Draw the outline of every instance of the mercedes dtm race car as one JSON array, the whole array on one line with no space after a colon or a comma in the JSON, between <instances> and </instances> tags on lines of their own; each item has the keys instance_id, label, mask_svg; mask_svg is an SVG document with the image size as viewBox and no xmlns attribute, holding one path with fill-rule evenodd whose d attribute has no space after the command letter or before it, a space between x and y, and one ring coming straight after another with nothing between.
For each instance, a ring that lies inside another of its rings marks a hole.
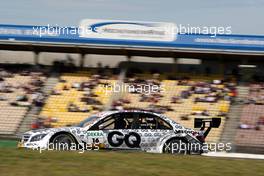
<instances>
[{"instance_id":1,"label":"mercedes dtm race car","mask_svg":"<svg viewBox=\"0 0 264 176\"><path fill-rule=\"evenodd\" d=\"M90 117L86 119L77 126L71 127L53 128L34 130L24 133L20 142L19 143L19 147L44 150L49 149L62 150L73 150L80 149L87 150L110 149L140 150L143 151L159 153L176 153L199 154L206 152L203 147L205 139L212 127L213 128L218 128L221 122L221 118L196 118L194 124L194 128L201 128L197 131L192 129L186 128L163 115L151 112L141 111L137 111L106 111Z\"/></svg>"}]
</instances>

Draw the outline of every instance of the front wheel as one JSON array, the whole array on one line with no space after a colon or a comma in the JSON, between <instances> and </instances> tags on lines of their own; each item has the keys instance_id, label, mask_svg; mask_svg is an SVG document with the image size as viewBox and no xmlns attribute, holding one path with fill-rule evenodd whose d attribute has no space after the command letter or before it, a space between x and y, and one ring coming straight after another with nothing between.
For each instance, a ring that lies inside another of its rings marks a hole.
<instances>
[{"instance_id":1,"label":"front wheel","mask_svg":"<svg viewBox=\"0 0 264 176\"><path fill-rule=\"evenodd\" d=\"M65 134L59 134L55 136L54 137L51 141L49 145L49 147L53 149L54 150L70 150L73 145L76 145L76 143L74 139L71 135Z\"/></svg>"}]
</instances>

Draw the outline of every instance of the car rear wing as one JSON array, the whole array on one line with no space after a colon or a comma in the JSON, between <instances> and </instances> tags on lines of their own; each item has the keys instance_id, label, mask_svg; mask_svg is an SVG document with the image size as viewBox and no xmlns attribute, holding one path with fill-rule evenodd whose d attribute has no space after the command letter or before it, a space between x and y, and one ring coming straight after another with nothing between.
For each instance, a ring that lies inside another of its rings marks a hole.
<instances>
[{"instance_id":1,"label":"car rear wing","mask_svg":"<svg viewBox=\"0 0 264 176\"><path fill-rule=\"evenodd\" d=\"M210 128L208 127L213 128L219 128L219 127L221 123L221 118L195 118L194 121L194 128Z\"/></svg>"},{"instance_id":2,"label":"car rear wing","mask_svg":"<svg viewBox=\"0 0 264 176\"><path fill-rule=\"evenodd\" d=\"M200 141L205 141L204 140L207 136L209 133L212 127L213 128L219 128L219 127L221 123L221 118L195 118L194 121L194 128L200 128L200 131L203 131L205 132L203 132L202 140L200 138ZM207 128L206 131L204 131L206 129L204 128Z\"/></svg>"}]
</instances>

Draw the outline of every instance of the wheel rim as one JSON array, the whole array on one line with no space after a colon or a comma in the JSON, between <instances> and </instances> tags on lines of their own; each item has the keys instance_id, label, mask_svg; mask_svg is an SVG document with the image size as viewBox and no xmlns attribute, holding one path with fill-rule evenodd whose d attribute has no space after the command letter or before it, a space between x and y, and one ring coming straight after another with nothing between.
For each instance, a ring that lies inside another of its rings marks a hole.
<instances>
[{"instance_id":1,"label":"wheel rim","mask_svg":"<svg viewBox=\"0 0 264 176\"><path fill-rule=\"evenodd\" d=\"M73 143L75 143L73 138L68 135L64 134L60 134L62 135L55 136L52 143L54 145L53 148L54 146L56 150L70 150L70 146L71 147Z\"/></svg>"}]
</instances>

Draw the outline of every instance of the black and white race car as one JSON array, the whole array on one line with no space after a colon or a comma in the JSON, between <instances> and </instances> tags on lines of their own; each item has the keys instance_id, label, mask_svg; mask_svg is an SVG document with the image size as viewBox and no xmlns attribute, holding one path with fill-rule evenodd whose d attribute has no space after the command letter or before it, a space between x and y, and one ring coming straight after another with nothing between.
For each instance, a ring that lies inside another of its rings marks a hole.
<instances>
[{"instance_id":1,"label":"black and white race car","mask_svg":"<svg viewBox=\"0 0 264 176\"><path fill-rule=\"evenodd\" d=\"M90 149L96 150L101 149L139 150L143 151L159 153L177 153L200 154L204 152L203 145L206 137L211 129L212 128L218 128L221 122L221 118L208 118L204 119L200 118L195 119L194 127L201 129L197 131L192 129L186 128L163 115L151 112L143 111L108 111L99 113L86 119L77 126L71 127L53 128L34 130L24 133L20 142L19 143L19 147L34 149L66 149L68 150L80 148L89 150Z\"/></svg>"}]
</instances>

